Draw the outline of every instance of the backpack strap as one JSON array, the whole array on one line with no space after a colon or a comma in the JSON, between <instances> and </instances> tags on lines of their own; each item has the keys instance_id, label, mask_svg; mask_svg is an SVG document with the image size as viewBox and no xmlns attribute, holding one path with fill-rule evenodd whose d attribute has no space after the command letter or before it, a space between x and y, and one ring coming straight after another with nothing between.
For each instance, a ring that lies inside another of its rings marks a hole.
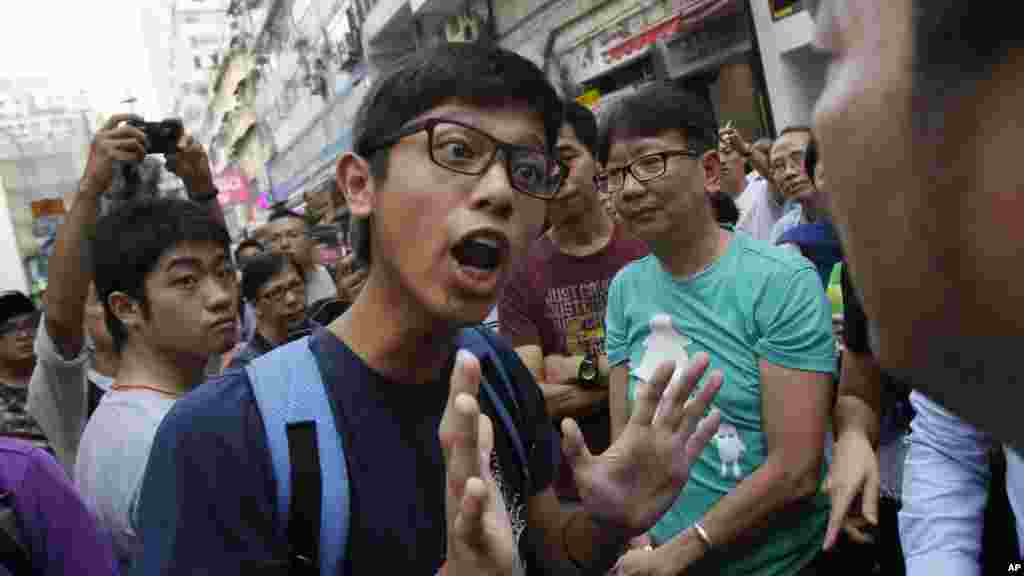
<instances>
[{"instance_id":1,"label":"backpack strap","mask_svg":"<svg viewBox=\"0 0 1024 576\"><path fill-rule=\"evenodd\" d=\"M519 406L516 396L516 391L496 349L483 328L469 327L461 330L456 339L457 346L474 354L482 364L486 362L493 366L498 376L498 382L510 400L516 413L519 414ZM500 423L509 437L521 465L525 479L529 482L529 461L527 452L515 420L504 402L482 370L481 375L481 391L488 396L496 411Z\"/></svg>"},{"instance_id":2,"label":"backpack strap","mask_svg":"<svg viewBox=\"0 0 1024 576\"><path fill-rule=\"evenodd\" d=\"M350 519L349 485L343 444L335 422L319 367L311 349L308 336L280 347L252 361L246 368L253 394L262 417L277 489L277 508L280 537L289 537L290 561L300 572L303 565L322 575L343 574Z\"/></svg>"}]
</instances>

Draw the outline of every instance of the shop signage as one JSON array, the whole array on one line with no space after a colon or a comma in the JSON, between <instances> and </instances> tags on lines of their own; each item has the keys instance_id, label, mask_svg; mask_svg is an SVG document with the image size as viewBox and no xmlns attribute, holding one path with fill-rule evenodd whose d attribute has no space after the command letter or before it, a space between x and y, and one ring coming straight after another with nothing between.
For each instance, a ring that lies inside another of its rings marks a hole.
<instances>
[{"instance_id":1,"label":"shop signage","mask_svg":"<svg viewBox=\"0 0 1024 576\"><path fill-rule=\"evenodd\" d=\"M65 214L64 202L62 198L47 198L31 202L31 210L33 218L37 219L48 216L59 216Z\"/></svg>"},{"instance_id":2,"label":"shop signage","mask_svg":"<svg viewBox=\"0 0 1024 576\"><path fill-rule=\"evenodd\" d=\"M575 47L570 49L560 57L560 61L574 82L581 84L605 73L615 67L623 64L633 57L640 57L644 53L644 49L626 58L608 53L609 49L627 40L634 34L642 29L647 17L646 12L641 12L618 21L598 31L592 32L590 36Z\"/></svg>"},{"instance_id":3,"label":"shop signage","mask_svg":"<svg viewBox=\"0 0 1024 576\"><path fill-rule=\"evenodd\" d=\"M749 31L745 19L735 14L708 19L698 26L690 27L666 42L666 63L670 76L675 77L686 76L712 65L721 59L750 49Z\"/></svg>"},{"instance_id":4,"label":"shop signage","mask_svg":"<svg viewBox=\"0 0 1024 576\"><path fill-rule=\"evenodd\" d=\"M638 34L627 39L613 46L607 50L608 60L614 63L633 53L652 45L660 38L669 37L676 34L680 29L682 24L682 16L674 15L650 26Z\"/></svg>"},{"instance_id":5,"label":"shop signage","mask_svg":"<svg viewBox=\"0 0 1024 576\"><path fill-rule=\"evenodd\" d=\"M599 90L593 88L584 92L583 94L576 98L576 102L591 109L599 100L601 96Z\"/></svg>"},{"instance_id":6,"label":"shop signage","mask_svg":"<svg viewBox=\"0 0 1024 576\"><path fill-rule=\"evenodd\" d=\"M772 16L773 21L783 19L803 10L804 6L803 0L768 0Z\"/></svg>"},{"instance_id":7,"label":"shop signage","mask_svg":"<svg viewBox=\"0 0 1024 576\"><path fill-rule=\"evenodd\" d=\"M238 168L234 166L230 166L214 177L214 183L219 191L218 200L221 205L236 204L242 204L247 202L249 198L248 180L242 171Z\"/></svg>"}]
</instances>

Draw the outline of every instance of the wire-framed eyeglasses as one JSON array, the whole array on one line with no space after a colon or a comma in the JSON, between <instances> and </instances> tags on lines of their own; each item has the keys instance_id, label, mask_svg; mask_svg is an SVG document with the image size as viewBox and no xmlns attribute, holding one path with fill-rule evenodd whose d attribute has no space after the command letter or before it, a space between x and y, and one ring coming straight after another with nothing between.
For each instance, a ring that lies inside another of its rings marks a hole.
<instances>
[{"instance_id":1,"label":"wire-framed eyeglasses","mask_svg":"<svg viewBox=\"0 0 1024 576\"><path fill-rule=\"evenodd\" d=\"M595 184L599 191L606 193L616 193L625 186L625 177L627 172L632 175L637 182L644 183L661 177L667 172L667 158L674 156L684 156L695 159L700 157L700 153L693 148L664 151L642 156L623 166L606 170L595 177Z\"/></svg>"},{"instance_id":2,"label":"wire-framed eyeglasses","mask_svg":"<svg viewBox=\"0 0 1024 576\"><path fill-rule=\"evenodd\" d=\"M431 160L438 166L457 173L469 175L481 175L489 169L499 152L503 155L507 176L512 188L526 195L546 200L550 200L556 196L569 170L568 166L545 152L531 147L502 142L489 134L467 124L442 118L431 118L407 126L388 137L374 143L369 149L369 153L391 146L408 136L424 131L428 133L428 149Z\"/></svg>"}]
</instances>

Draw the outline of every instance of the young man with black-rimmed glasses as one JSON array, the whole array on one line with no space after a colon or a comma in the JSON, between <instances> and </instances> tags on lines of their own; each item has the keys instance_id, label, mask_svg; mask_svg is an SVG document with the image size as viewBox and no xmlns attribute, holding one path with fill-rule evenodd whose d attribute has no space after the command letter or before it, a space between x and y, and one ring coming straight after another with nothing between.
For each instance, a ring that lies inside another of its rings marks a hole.
<instances>
[{"instance_id":1,"label":"young man with black-rimmed glasses","mask_svg":"<svg viewBox=\"0 0 1024 576\"><path fill-rule=\"evenodd\" d=\"M305 304L305 285L301 270L288 256L278 253L267 253L248 257L242 274L241 291L245 302L252 307L256 326L252 337L234 356L227 368L239 368L283 343L309 332Z\"/></svg>"},{"instance_id":2,"label":"young man with black-rimmed glasses","mask_svg":"<svg viewBox=\"0 0 1024 576\"><path fill-rule=\"evenodd\" d=\"M40 320L40 313L30 298L17 290L0 294L0 434L22 438L42 447L51 448L43 431L27 410L28 385L36 363L33 345Z\"/></svg>"},{"instance_id":3,"label":"young man with black-rimmed glasses","mask_svg":"<svg viewBox=\"0 0 1024 576\"><path fill-rule=\"evenodd\" d=\"M487 332L478 333L494 350L485 363L455 346L461 328L482 321L543 223L545 202L557 194L566 168L552 155L563 114L559 99L538 68L518 55L493 47L451 43L417 53L378 79L365 99L355 125L355 150L338 161L337 178L365 240L353 247L370 266L366 284L348 312L325 329L258 359L272 369L297 361L298 351L320 376L343 444L350 501L346 547L319 548L329 573L446 575L574 574L579 567L604 573L628 539L647 529L669 507L686 480L689 464L716 428L716 415L699 422L720 378L689 402L689 388L706 367L699 362L667 386L672 367L666 364L641 395L640 411L616 443L600 456L591 456L574 421L563 422L563 450L574 471L584 504L581 512L563 517L551 485L561 453L537 385L512 348ZM186 574L286 569L292 554L284 531L264 422L248 373L231 372L180 401L160 427L144 484L140 516L145 547L139 573ZM481 372L498 391L482 394Z\"/></svg>"}]
</instances>

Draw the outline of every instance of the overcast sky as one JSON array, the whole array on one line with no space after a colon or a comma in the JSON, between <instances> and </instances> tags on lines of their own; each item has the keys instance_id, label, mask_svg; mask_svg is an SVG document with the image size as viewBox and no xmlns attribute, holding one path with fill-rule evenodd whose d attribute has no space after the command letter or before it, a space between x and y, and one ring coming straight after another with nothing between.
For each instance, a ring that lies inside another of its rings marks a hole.
<instances>
[{"instance_id":1,"label":"overcast sky","mask_svg":"<svg viewBox=\"0 0 1024 576\"><path fill-rule=\"evenodd\" d=\"M127 107L118 103L129 95L139 98L135 111L153 119L167 112L159 109L140 22L143 8L158 10L162 0L5 0L4 15L0 20L0 77L47 77L54 88L74 93L83 88L89 92L93 106L102 114L108 115Z\"/></svg>"}]
</instances>

